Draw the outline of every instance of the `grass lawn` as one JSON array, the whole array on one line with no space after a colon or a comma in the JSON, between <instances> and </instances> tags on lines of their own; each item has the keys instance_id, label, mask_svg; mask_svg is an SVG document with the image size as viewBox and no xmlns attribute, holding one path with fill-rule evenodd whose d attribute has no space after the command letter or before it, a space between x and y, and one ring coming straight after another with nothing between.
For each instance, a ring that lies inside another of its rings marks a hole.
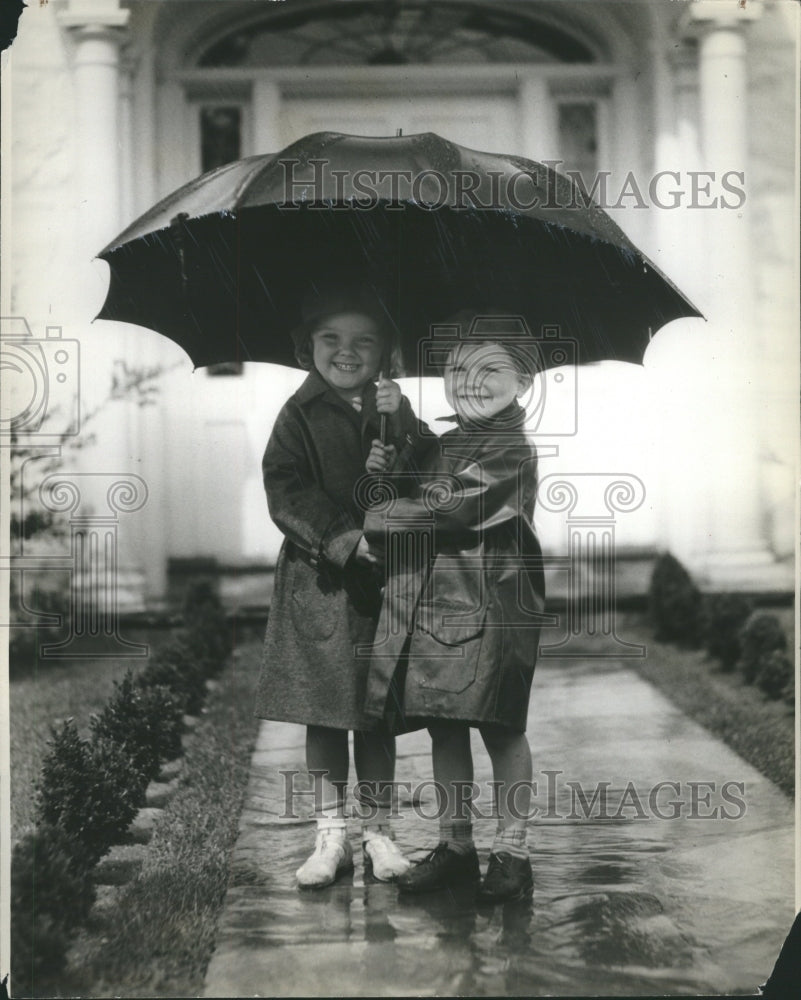
<instances>
[{"instance_id":1,"label":"grass lawn","mask_svg":"<svg viewBox=\"0 0 801 1000\"><path fill-rule=\"evenodd\" d=\"M71 950L70 969L59 978L58 992L45 995L96 997L199 996L214 943L219 913L227 886L229 856L235 840L258 723L251 711L261 655L261 640L238 644L237 652L219 677L219 686L209 694L197 735L186 751L180 789L163 813L139 877L121 890L117 904L101 924L82 931Z\"/></svg>"},{"instance_id":2,"label":"grass lawn","mask_svg":"<svg viewBox=\"0 0 801 1000\"><path fill-rule=\"evenodd\" d=\"M755 686L746 684L738 672L724 673L717 662L702 650L681 649L655 641L642 616L626 616L625 638L647 645L646 659L627 661L692 718L711 731L790 796L795 792L795 744L793 707L783 702L770 699ZM789 647L792 655L792 609L779 609L779 616L788 633Z\"/></svg>"}]
</instances>

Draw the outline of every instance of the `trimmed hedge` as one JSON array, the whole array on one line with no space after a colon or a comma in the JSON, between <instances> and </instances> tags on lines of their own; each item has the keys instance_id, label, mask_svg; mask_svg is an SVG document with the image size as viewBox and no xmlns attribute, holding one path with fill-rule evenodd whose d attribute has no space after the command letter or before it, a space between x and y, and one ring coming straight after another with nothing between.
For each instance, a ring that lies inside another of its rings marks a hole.
<instances>
[{"instance_id":1,"label":"trimmed hedge","mask_svg":"<svg viewBox=\"0 0 801 1000\"><path fill-rule=\"evenodd\" d=\"M201 635L190 638L188 632L172 638L163 648L156 651L145 670L136 678L141 686L159 685L169 690L181 705L184 712L190 714L198 714L203 703L206 689L205 685L206 677L213 672L213 661L209 656Z\"/></svg>"},{"instance_id":2,"label":"trimmed hedge","mask_svg":"<svg viewBox=\"0 0 801 1000\"><path fill-rule=\"evenodd\" d=\"M155 778L162 763L179 755L181 751L181 741L183 708L181 700L165 686L137 683L129 670L123 680L115 685L115 692L101 714L92 717L91 728L94 740L98 742L105 740L116 745L127 754L135 770L142 773L149 780Z\"/></svg>"},{"instance_id":3,"label":"trimmed hedge","mask_svg":"<svg viewBox=\"0 0 801 1000\"><path fill-rule=\"evenodd\" d=\"M657 640L672 642L682 646L695 647L699 644L702 631L702 595L681 563L671 554L662 554L657 561L652 574L649 591L649 615Z\"/></svg>"},{"instance_id":4,"label":"trimmed hedge","mask_svg":"<svg viewBox=\"0 0 801 1000\"><path fill-rule=\"evenodd\" d=\"M207 678L221 669L232 648L232 632L217 594L209 584L199 583L189 590L184 605L185 626L155 656L136 679L129 671L102 712L91 719L91 739L82 739L72 718L52 730L49 750L43 762L36 800L38 827L14 847L11 873L14 992L25 995L38 981L56 976L64 965L72 932L85 918L95 895L90 871L111 846L124 840L133 817L144 803L146 785L158 772L160 764L181 754L182 714L195 714L202 708Z\"/></svg>"},{"instance_id":5,"label":"trimmed hedge","mask_svg":"<svg viewBox=\"0 0 801 1000\"><path fill-rule=\"evenodd\" d=\"M726 593L710 595L704 600L703 619L704 645L709 654L720 661L721 667L726 672L734 670L741 653L740 634L743 624L753 611L753 604L748 598L739 594Z\"/></svg>"},{"instance_id":6,"label":"trimmed hedge","mask_svg":"<svg viewBox=\"0 0 801 1000\"><path fill-rule=\"evenodd\" d=\"M112 845L121 841L144 799L148 778L123 746L103 735L91 741L80 738L73 719L68 719L59 731L54 729L49 752L44 761L38 795L38 810L44 822L61 829L71 838L73 857L84 867L91 868Z\"/></svg>"},{"instance_id":7,"label":"trimmed hedge","mask_svg":"<svg viewBox=\"0 0 801 1000\"><path fill-rule=\"evenodd\" d=\"M747 683L754 683L765 659L775 651L785 652L787 648L787 639L779 619L775 615L764 613L753 613L739 632L739 639L741 647L741 654L738 666Z\"/></svg>"},{"instance_id":8,"label":"trimmed hedge","mask_svg":"<svg viewBox=\"0 0 801 1000\"><path fill-rule=\"evenodd\" d=\"M14 848L11 885L11 910L13 917L11 924L12 973L15 991L28 992L36 981L63 969L72 928L86 918L96 894L86 870L75 857L71 838L63 829L45 824L21 840Z\"/></svg>"},{"instance_id":9,"label":"trimmed hedge","mask_svg":"<svg viewBox=\"0 0 801 1000\"><path fill-rule=\"evenodd\" d=\"M776 699L783 698L788 701L793 701L795 672L793 663L785 652L779 649L775 649L761 658L756 676L756 685L771 698Z\"/></svg>"},{"instance_id":10,"label":"trimmed hedge","mask_svg":"<svg viewBox=\"0 0 801 1000\"><path fill-rule=\"evenodd\" d=\"M213 586L208 581L199 581L189 588L185 596L183 608L183 619L186 633L200 638L207 651L213 666L212 672L216 673L230 654L233 647L233 632L219 598Z\"/></svg>"}]
</instances>

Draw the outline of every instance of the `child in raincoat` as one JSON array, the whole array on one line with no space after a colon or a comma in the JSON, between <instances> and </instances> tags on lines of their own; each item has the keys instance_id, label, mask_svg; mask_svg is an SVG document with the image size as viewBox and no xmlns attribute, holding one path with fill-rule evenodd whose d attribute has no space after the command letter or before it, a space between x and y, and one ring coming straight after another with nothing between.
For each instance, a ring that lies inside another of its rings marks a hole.
<instances>
[{"instance_id":1,"label":"child in raincoat","mask_svg":"<svg viewBox=\"0 0 801 1000\"><path fill-rule=\"evenodd\" d=\"M263 458L263 477L271 517L285 537L278 559L255 711L261 718L306 724L306 763L315 780L316 841L313 853L296 873L300 888L327 886L352 865L352 851L345 832L344 795L349 766L348 731L354 731L354 756L358 780L387 790L364 804L363 848L365 863L379 880L393 880L410 866L392 839L389 821L390 797L395 761L394 738L380 721L363 713L369 660L356 655L357 648L372 641L380 608L380 581L363 535L363 510L356 494L372 439L379 435L380 414L388 414L390 440L402 440L417 433L417 421L396 383L384 378L374 385L382 368L388 369L393 328L377 295L367 286L332 285L311 294L304 304L304 322L293 336L298 361L310 374L278 415Z\"/></svg>"},{"instance_id":2,"label":"child in raincoat","mask_svg":"<svg viewBox=\"0 0 801 1000\"><path fill-rule=\"evenodd\" d=\"M534 884L525 837L532 777L531 755L525 732L530 688L535 665L544 600L542 554L532 523L536 486L536 455L524 431L526 412L517 401L529 391L537 364L536 342L498 334L477 334L454 341L444 366L444 389L457 423L420 457L418 488L384 508L367 513L364 532L372 550L386 562L386 589L368 681L366 711L377 716L400 714L403 729L427 724L432 740L433 771L440 802L440 843L429 855L397 880L402 892L422 892L481 879L466 791L473 778L469 727L478 727L492 762L499 824L478 898L488 902L526 897ZM374 440L366 468L374 473L399 472L395 451Z\"/></svg>"}]
</instances>

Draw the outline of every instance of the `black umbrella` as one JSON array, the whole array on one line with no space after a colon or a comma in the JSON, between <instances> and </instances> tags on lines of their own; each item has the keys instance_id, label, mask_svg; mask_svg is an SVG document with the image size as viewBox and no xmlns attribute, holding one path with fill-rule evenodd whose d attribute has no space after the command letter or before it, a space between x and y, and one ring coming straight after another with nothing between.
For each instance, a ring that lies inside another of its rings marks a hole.
<instances>
[{"instance_id":1,"label":"black umbrella","mask_svg":"<svg viewBox=\"0 0 801 1000\"><path fill-rule=\"evenodd\" d=\"M358 137L326 132L307 136L277 154L250 157L211 171L174 192L138 219L99 254L112 269L109 291L99 318L133 323L157 330L180 344L198 366L234 360L295 364L289 332L299 324L302 300L311 286L339 275L375 285L400 329L407 373L421 373L417 345L428 336L430 325L459 310L492 306L523 317L537 336L545 325L576 341L580 363L609 359L640 363L652 333L674 318L702 315L635 246L615 223L571 181L542 164L518 157L469 150L431 133L398 137Z\"/></svg>"}]
</instances>

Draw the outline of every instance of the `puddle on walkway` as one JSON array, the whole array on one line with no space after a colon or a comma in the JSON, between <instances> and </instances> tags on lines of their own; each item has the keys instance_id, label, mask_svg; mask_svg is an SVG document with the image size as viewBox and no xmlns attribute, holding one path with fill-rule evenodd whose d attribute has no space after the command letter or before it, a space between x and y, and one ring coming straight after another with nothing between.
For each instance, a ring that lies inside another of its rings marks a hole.
<instances>
[{"instance_id":1,"label":"puddle on walkway","mask_svg":"<svg viewBox=\"0 0 801 1000\"><path fill-rule=\"evenodd\" d=\"M654 843L645 844L639 853L629 841L625 855L609 848L627 838L611 830L599 831L597 849L557 852L558 830L550 830L543 851L531 850L537 885L532 901L488 907L476 904L474 888L460 888L412 897L401 895L393 885L364 882L358 857L356 871L327 889L300 893L294 886L294 870L303 853L275 843L274 866L266 885L248 887L229 929L269 964L268 951L287 954L287 946L347 944L353 962L338 970L337 995L459 995L644 995L718 993L739 984L719 981L720 970L711 969L704 949L674 922L650 882ZM291 837L296 844L299 829L275 831L278 840ZM739 983L742 992L755 992L757 981ZM275 983L275 991L293 993L291 984Z\"/></svg>"},{"instance_id":2,"label":"puddle on walkway","mask_svg":"<svg viewBox=\"0 0 801 1000\"><path fill-rule=\"evenodd\" d=\"M404 897L392 885L364 883L356 821L350 826L356 871L328 889L300 893L293 876L315 841L308 797L300 796L296 821L280 819L287 797L278 776L280 767L302 769L302 741L278 726L265 731L247 821L235 852L234 877L206 995L555 996L752 995L769 974L792 919L793 824L791 803L747 765L676 712L630 672L620 670L586 682L604 688L604 704L618 706L620 714L592 713L593 697L566 697L574 676L555 670L541 672L538 711L543 719L558 719L560 740L549 737L546 723L532 724L544 746L557 748L536 753L541 783L528 839L536 884L532 902L478 907L473 889ZM436 844L437 823L431 811L430 746L426 734L411 734L399 742L398 776L419 791L414 805L402 795L394 832L403 851L415 861ZM681 801L692 795L691 780L719 789L732 780L742 783L745 807L736 822L711 809L670 811L651 808L648 790L678 776L683 780ZM573 785L589 792L603 784L609 795L604 818L574 818ZM474 834L484 869L496 822L486 815L474 821ZM487 754L475 747L476 782L486 789L491 776ZM644 818L627 800L629 782L636 784L649 808ZM545 774L563 774L557 791L549 787Z\"/></svg>"}]
</instances>

